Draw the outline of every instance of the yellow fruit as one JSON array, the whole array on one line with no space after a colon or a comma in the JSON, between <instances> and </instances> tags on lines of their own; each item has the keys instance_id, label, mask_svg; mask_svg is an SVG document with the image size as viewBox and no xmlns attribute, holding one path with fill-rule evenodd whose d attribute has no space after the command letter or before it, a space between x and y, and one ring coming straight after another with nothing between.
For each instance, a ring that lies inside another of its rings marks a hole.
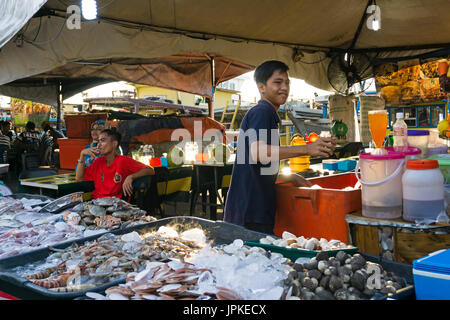
<instances>
[{"instance_id":1,"label":"yellow fruit","mask_svg":"<svg viewBox=\"0 0 450 320\"><path fill-rule=\"evenodd\" d=\"M449 126L450 125L448 121L444 119L445 120L443 120L439 123L438 128L437 126L439 132L441 135L445 135L445 132L444 132Z\"/></svg>"}]
</instances>

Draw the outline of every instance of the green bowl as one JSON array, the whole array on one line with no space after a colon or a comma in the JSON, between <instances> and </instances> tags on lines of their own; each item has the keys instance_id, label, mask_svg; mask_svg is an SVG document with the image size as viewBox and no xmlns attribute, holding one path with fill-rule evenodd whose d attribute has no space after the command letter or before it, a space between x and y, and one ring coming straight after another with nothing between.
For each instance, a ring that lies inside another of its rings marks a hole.
<instances>
[{"instance_id":1,"label":"green bowl","mask_svg":"<svg viewBox=\"0 0 450 320\"><path fill-rule=\"evenodd\" d=\"M289 248L272 245L267 244L263 244L255 241L245 241L244 244L250 246L254 246L264 248L265 250L282 254L284 257L289 258L294 263L298 258L302 257L311 258L315 257L321 251L301 249L293 248ZM354 247L354 248L331 250L326 251L330 257L334 257L339 251L343 251L349 254L354 254L358 252L358 247Z\"/></svg>"},{"instance_id":2,"label":"green bowl","mask_svg":"<svg viewBox=\"0 0 450 320\"><path fill-rule=\"evenodd\" d=\"M439 164L439 168L443 175L445 180L445 184L449 184L450 182L450 154L438 154L431 156L427 159L437 160Z\"/></svg>"}]
</instances>

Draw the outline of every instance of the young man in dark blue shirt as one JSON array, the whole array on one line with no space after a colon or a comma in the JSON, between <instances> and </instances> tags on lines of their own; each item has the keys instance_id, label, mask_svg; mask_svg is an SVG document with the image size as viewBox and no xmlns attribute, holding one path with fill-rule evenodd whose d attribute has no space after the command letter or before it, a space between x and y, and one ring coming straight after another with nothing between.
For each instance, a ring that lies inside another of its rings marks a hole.
<instances>
[{"instance_id":1,"label":"young man in dark blue shirt","mask_svg":"<svg viewBox=\"0 0 450 320\"><path fill-rule=\"evenodd\" d=\"M289 95L290 85L288 74L288 67L281 61L266 61L255 69L254 76L261 98L257 105L251 108L244 117L239 135L235 162L224 212L224 221L244 226L249 229L265 233L272 234L275 221L276 206L275 191L275 184L276 180L290 182L300 187L310 187L311 183L298 174L285 175L278 175L279 161L285 159L306 155L313 156L328 157L332 155L336 146L335 138L320 138L312 144L299 146L280 146L278 127L280 120L277 113L279 107L285 103Z\"/></svg>"}]
</instances>

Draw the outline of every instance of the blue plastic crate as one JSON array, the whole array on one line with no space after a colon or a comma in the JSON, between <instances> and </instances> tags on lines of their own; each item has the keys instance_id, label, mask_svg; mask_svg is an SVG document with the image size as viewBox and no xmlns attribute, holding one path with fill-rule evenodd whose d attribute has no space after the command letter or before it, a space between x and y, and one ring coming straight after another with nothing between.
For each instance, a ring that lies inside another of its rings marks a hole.
<instances>
[{"instance_id":1,"label":"blue plastic crate","mask_svg":"<svg viewBox=\"0 0 450 320\"><path fill-rule=\"evenodd\" d=\"M413 272L415 292L417 300L450 300L450 249L444 249L429 254L427 256L413 261Z\"/></svg>"},{"instance_id":2,"label":"blue plastic crate","mask_svg":"<svg viewBox=\"0 0 450 320\"><path fill-rule=\"evenodd\" d=\"M356 160L343 160L337 162L337 166L339 171L349 171L355 169L357 162Z\"/></svg>"}]
</instances>

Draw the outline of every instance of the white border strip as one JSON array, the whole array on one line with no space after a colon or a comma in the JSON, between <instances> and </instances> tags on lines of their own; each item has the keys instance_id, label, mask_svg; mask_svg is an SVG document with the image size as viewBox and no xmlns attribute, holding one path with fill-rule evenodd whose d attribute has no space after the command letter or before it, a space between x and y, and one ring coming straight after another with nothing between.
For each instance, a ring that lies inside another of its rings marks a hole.
<instances>
[{"instance_id":1,"label":"white border strip","mask_svg":"<svg viewBox=\"0 0 450 320\"><path fill-rule=\"evenodd\" d=\"M414 275L418 275L430 277L435 278L447 280L450 280L450 275L437 273L424 271L420 270L413 269L413 273Z\"/></svg>"}]
</instances>

